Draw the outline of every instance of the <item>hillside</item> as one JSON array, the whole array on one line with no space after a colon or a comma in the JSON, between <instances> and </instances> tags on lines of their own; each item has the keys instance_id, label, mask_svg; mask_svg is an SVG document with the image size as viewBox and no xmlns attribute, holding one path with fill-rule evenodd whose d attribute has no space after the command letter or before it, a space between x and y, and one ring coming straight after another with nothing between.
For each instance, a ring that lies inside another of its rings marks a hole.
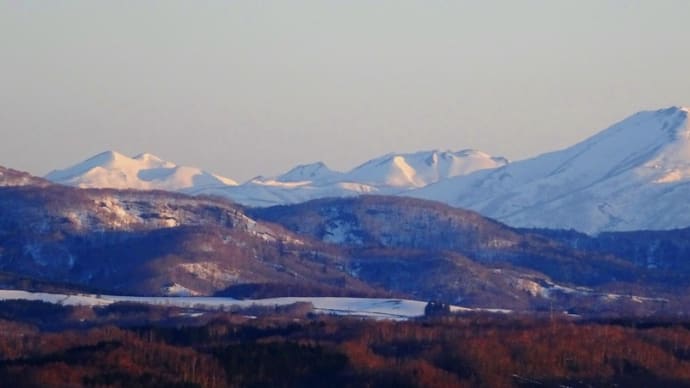
<instances>
[{"instance_id":1,"label":"hillside","mask_svg":"<svg viewBox=\"0 0 690 388\"><path fill-rule=\"evenodd\" d=\"M593 313L624 308L654 312L671 298L683 309L684 298L675 298L689 288L683 270L662 266L653 269L627 257L626 251L602 251L541 233L512 228L474 213L435 202L395 196L368 196L316 200L296 205L246 210L223 199L191 196L172 192L104 189L80 189L56 185L0 187L0 270L59 290L59 283L114 294L165 295L213 295L238 297L337 296L406 297L419 300L434 299L469 307L504 308L523 310L543 309L554 305ZM16 285L25 281L9 279L7 285Z\"/></svg>"},{"instance_id":2,"label":"hillside","mask_svg":"<svg viewBox=\"0 0 690 388\"><path fill-rule=\"evenodd\" d=\"M494 169L454 178L424 188L409 194L415 197L441 201L458 207L471 209L514 226L559 229L573 229L592 234L603 231L664 230L690 226L690 204L685 200L690 194L690 130L688 126L688 112L686 108L673 107L668 109L640 112L571 147Z\"/></svg>"},{"instance_id":3,"label":"hillside","mask_svg":"<svg viewBox=\"0 0 690 388\"><path fill-rule=\"evenodd\" d=\"M78 189L55 185L0 188L0 270L41 279L81 285L111 292L156 295L206 295L240 286L271 284L278 290L292 289L296 294L305 293L343 295L377 295L377 291L350 276L340 268L344 259L331 250L297 236L276 225L267 225L247 217L241 209L224 200L192 197L167 192L102 189ZM321 252L316 259L314 251Z\"/></svg>"},{"instance_id":4,"label":"hillside","mask_svg":"<svg viewBox=\"0 0 690 388\"><path fill-rule=\"evenodd\" d=\"M558 240L536 232L514 229L470 211L461 210L439 203L403 197L364 196L356 198L314 200L303 204L250 210L250 214L256 218L281 224L294 232L342 247L349 251L353 270L359 278L376 285L413 294L436 295L439 299L485 306L536 306L551 303L575 305L587 299L593 308L614 308L608 303L626 293L640 293L647 296L666 295L689 286L687 281L668 283L670 273L661 268L650 269L626 258L621 252L597 251ZM611 301L601 303L608 297Z\"/></svg>"}]
</instances>

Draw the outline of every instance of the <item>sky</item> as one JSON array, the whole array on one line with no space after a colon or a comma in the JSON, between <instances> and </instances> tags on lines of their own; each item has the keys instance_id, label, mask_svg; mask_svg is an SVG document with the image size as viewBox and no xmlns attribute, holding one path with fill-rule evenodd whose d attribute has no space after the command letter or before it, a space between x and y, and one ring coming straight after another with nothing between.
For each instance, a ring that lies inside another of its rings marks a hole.
<instances>
[{"instance_id":1,"label":"sky","mask_svg":"<svg viewBox=\"0 0 690 388\"><path fill-rule=\"evenodd\" d=\"M514 161L571 145L638 111L677 105L690 105L690 1L610 1L600 0L560 1L325 1L55 1L0 0L0 164L43 176L52 169L67 167L104 150L114 150L130 155L149 152L179 164L200 167L240 181L258 175L276 175L299 163L322 161L334 169L347 170L367 160L391 152L476 148Z\"/></svg>"}]
</instances>

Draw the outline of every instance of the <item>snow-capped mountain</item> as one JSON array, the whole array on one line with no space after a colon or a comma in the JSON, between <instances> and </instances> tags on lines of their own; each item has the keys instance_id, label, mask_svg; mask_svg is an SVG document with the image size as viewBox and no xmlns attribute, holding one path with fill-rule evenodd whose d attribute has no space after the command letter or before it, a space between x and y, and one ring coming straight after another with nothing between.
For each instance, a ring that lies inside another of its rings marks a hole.
<instances>
[{"instance_id":1,"label":"snow-capped mountain","mask_svg":"<svg viewBox=\"0 0 690 388\"><path fill-rule=\"evenodd\" d=\"M46 179L58 183L85 188L104 188L179 191L193 189L197 190L204 187L221 185L230 186L238 184L231 179L203 171L194 167L180 166L147 153L140 154L132 158L113 151L108 151L97 155L66 169L53 171L46 175Z\"/></svg>"},{"instance_id":2,"label":"snow-capped mountain","mask_svg":"<svg viewBox=\"0 0 690 388\"><path fill-rule=\"evenodd\" d=\"M687 108L672 107L667 109L640 112L571 147L507 165L497 169L483 171L446 180L410 193L412 196L440 201L456 206L471 209L514 226L573 229L589 233L646 229L671 229L690 226L690 132Z\"/></svg>"},{"instance_id":3,"label":"snow-capped mountain","mask_svg":"<svg viewBox=\"0 0 690 388\"><path fill-rule=\"evenodd\" d=\"M363 194L406 195L439 201L455 206L474 210L513 226L545 228L573 229L592 234L602 231L663 230L690 226L690 136L687 108L674 107L666 109L640 112L571 147L510 164L504 159L473 150L390 154L368 161L346 172L334 171L321 162L297 166L278 176L269 178L257 177L238 186L234 181L195 168L179 166L147 154L132 158L113 152L106 152L70 168L53 172L46 177L55 182L82 187L99 187L171 190L192 194L207 194L224 196L244 205L261 207L299 203L317 198L357 196Z\"/></svg>"},{"instance_id":4,"label":"snow-capped mountain","mask_svg":"<svg viewBox=\"0 0 690 388\"><path fill-rule=\"evenodd\" d=\"M417 187L423 187L452 177L465 175L478 170L496 168L508 163L507 159L500 157L493 157L483 152L477 150L445 151L434 150L403 154L389 154L369 161L357 167L345 175L344 180L363 183L375 186L401 187L405 189Z\"/></svg>"},{"instance_id":5,"label":"snow-capped mountain","mask_svg":"<svg viewBox=\"0 0 690 388\"><path fill-rule=\"evenodd\" d=\"M275 178L275 181L288 183L289 182L303 182L307 181L312 182L319 182L337 180L342 174L327 167L325 163L321 162L315 162L317 163L306 164L297 166Z\"/></svg>"},{"instance_id":6,"label":"snow-capped mountain","mask_svg":"<svg viewBox=\"0 0 690 388\"><path fill-rule=\"evenodd\" d=\"M154 189L183 192L189 194L206 194L224 196L246 206L267 206L298 203L317 198L354 196L362 194L396 194L428 185L435 182L487 168L495 168L508 163L505 158L491 156L480 151L466 150L456 152L435 150L404 154L389 154L369 161L345 173L332 170L322 162L299 165L278 176L269 178L257 177L239 185L235 181L191 167L179 166L149 154L142 154L133 158L111 151L105 152L69 168L52 172L45 177L54 182L85 188Z\"/></svg>"},{"instance_id":7,"label":"snow-capped mountain","mask_svg":"<svg viewBox=\"0 0 690 388\"><path fill-rule=\"evenodd\" d=\"M463 150L458 152L434 150L403 154L389 154L366 162L346 173L334 171L321 162L298 166L275 178L267 178L259 177L236 187L210 187L196 193L211 194L225 196L245 205L262 207L283 204L294 204L313 199L329 197L349 197L364 194L383 194L387 195L398 194L449 178L488 168L496 168L509 162L504 158L491 156L480 151L472 150Z\"/></svg>"}]
</instances>

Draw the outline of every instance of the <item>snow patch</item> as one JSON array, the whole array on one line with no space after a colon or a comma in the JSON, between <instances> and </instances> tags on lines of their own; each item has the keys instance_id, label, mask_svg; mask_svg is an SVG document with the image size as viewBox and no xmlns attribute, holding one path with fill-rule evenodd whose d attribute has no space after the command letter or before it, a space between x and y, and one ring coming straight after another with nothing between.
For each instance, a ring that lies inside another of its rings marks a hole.
<instances>
[{"instance_id":1,"label":"snow patch","mask_svg":"<svg viewBox=\"0 0 690 388\"><path fill-rule=\"evenodd\" d=\"M401 299L328 297L280 297L276 298L240 300L222 297L196 297L190 296L168 297L146 297L80 294L76 295L44 293L33 293L25 291L7 290L0 290L0 300L20 299L25 300L39 300L55 304L72 305L101 306L117 302L130 302L179 307L214 310L236 306L240 307L263 306L283 306L301 302L312 303L315 312L324 314L357 316L376 319L402 320L422 316L427 303L421 301ZM172 290L188 290L178 285L171 285ZM468 311L472 310L453 306L456 311Z\"/></svg>"},{"instance_id":2,"label":"snow patch","mask_svg":"<svg viewBox=\"0 0 690 388\"><path fill-rule=\"evenodd\" d=\"M180 297L185 296L192 296L199 295L199 293L174 282L172 285L166 286L162 289L163 293L169 296L176 296Z\"/></svg>"},{"instance_id":3,"label":"snow patch","mask_svg":"<svg viewBox=\"0 0 690 388\"><path fill-rule=\"evenodd\" d=\"M237 281L240 275L237 270L221 268L217 263L209 262L196 262L194 263L187 263L179 264L178 267L182 269L187 273L192 274L200 279L208 281L215 285L223 286Z\"/></svg>"}]
</instances>

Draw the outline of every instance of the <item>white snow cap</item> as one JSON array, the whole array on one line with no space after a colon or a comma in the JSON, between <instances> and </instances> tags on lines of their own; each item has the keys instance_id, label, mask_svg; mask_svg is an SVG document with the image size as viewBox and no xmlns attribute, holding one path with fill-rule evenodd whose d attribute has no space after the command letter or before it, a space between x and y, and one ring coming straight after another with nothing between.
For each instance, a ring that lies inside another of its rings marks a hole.
<instances>
[{"instance_id":1,"label":"white snow cap","mask_svg":"<svg viewBox=\"0 0 690 388\"><path fill-rule=\"evenodd\" d=\"M541 155L531 159L515 162L500 168L447 180L412 193L413 196L442 201L452 205L471 209L514 226L574 229L590 233L615 230L666 229L690 226L690 184L690 137L687 108L671 107L664 109L637 113L585 140L566 149Z\"/></svg>"},{"instance_id":2,"label":"white snow cap","mask_svg":"<svg viewBox=\"0 0 690 388\"><path fill-rule=\"evenodd\" d=\"M237 185L234 180L200 170L194 167L180 166L149 153L143 153L131 158L115 151L106 151L66 169L53 171L45 177L54 182L86 188L102 188L135 189L149 190L153 189L177 191L187 189L196 189L213 185Z\"/></svg>"}]
</instances>

